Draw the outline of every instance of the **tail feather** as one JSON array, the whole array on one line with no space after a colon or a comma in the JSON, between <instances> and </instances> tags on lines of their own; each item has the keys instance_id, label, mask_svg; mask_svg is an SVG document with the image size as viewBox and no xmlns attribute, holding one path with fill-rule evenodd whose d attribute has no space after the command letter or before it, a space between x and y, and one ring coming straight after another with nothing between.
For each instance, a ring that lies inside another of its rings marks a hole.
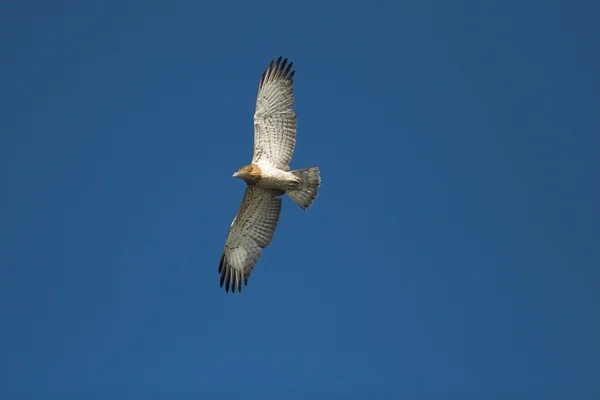
<instances>
[{"instance_id":1,"label":"tail feather","mask_svg":"<svg viewBox=\"0 0 600 400\"><path fill-rule=\"evenodd\" d=\"M321 182L320 175L320 171L318 166L313 166L313 167L296 170L290 172L300 179L300 183L297 189L287 191L287 195L304 210L309 208L317 196L319 187Z\"/></svg>"}]
</instances>

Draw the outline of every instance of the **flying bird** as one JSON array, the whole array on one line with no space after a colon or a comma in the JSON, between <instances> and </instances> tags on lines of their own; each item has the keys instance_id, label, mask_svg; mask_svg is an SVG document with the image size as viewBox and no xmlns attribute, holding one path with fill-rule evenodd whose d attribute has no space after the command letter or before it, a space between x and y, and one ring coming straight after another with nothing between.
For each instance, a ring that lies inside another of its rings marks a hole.
<instances>
[{"instance_id":1,"label":"flying bird","mask_svg":"<svg viewBox=\"0 0 600 400\"><path fill-rule=\"evenodd\" d=\"M271 242L279 220L282 204L281 195L286 194L300 207L305 210L311 206L316 197L321 182L319 166L315 166L291 171L289 165L295 147L297 122L294 108L293 79L295 72L292 68L293 64L280 57L276 61L272 60L260 78L254 116L254 151L251 163L237 170L232 176L246 181L246 189L240 208L229 229L225 245L219 264L220 286L224 285L227 293L231 287L233 293L242 291L242 282L247 285L249 276L262 254L262 249L267 247Z\"/></svg>"}]
</instances>

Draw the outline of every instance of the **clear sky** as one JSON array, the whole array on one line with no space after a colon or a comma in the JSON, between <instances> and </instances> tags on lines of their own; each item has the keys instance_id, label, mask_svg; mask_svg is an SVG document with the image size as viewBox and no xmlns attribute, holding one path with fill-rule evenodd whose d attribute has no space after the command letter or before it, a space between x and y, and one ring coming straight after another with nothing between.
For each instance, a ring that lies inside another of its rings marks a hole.
<instances>
[{"instance_id":1,"label":"clear sky","mask_svg":"<svg viewBox=\"0 0 600 400\"><path fill-rule=\"evenodd\" d=\"M133 393L231 399L244 395L265 398L365 398L402 395L406 398L515 398L513 394L544 393L544 398L591 398L600 391L599 292L600 240L599 3L591 1L345 1L127 1L4 1L0 3L0 398L54 398L76 392L86 398L126 399ZM259 76L271 59L282 55L294 62L298 137L292 168L320 165L323 182L316 202L306 213L285 197L279 227L241 295L226 294L219 286L218 263L229 226L240 204L245 183L230 176L252 158L252 119Z\"/></svg>"}]
</instances>

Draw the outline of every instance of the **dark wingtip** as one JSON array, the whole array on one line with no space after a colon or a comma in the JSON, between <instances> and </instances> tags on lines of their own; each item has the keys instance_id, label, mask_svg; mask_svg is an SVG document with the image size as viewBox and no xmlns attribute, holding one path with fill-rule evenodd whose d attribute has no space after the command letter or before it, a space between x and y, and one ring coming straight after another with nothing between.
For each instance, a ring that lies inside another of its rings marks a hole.
<instances>
[{"instance_id":1,"label":"dark wingtip","mask_svg":"<svg viewBox=\"0 0 600 400\"><path fill-rule=\"evenodd\" d=\"M229 294L230 288L232 293L242 293L242 280L247 287L248 277L241 273L233 269L227 262L223 253L219 264L220 282L220 287L225 286L225 292ZM235 278L239 275L236 274L241 274L239 281Z\"/></svg>"},{"instance_id":2,"label":"dark wingtip","mask_svg":"<svg viewBox=\"0 0 600 400\"><path fill-rule=\"evenodd\" d=\"M269 64L268 68L262 73L260 81L260 87L270 80L281 79L292 81L295 74L295 70L292 70L293 62L288 63L288 58L284 58L280 56L276 59L272 59Z\"/></svg>"},{"instance_id":3,"label":"dark wingtip","mask_svg":"<svg viewBox=\"0 0 600 400\"><path fill-rule=\"evenodd\" d=\"M241 293L242 291L242 287L241 280L239 280L238 279L237 284L238 293ZM234 291L235 293L235 288Z\"/></svg>"}]
</instances>

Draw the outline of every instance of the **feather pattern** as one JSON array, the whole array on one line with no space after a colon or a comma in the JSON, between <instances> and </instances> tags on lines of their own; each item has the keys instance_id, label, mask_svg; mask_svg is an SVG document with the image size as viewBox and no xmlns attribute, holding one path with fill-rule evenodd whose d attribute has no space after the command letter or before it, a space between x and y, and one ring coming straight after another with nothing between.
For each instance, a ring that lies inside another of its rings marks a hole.
<instances>
[{"instance_id":1,"label":"feather pattern","mask_svg":"<svg viewBox=\"0 0 600 400\"><path fill-rule=\"evenodd\" d=\"M220 287L224 285L227 293L231 287L232 292L242 291L242 282L247 286L248 278L262 254L262 249L269 245L273 237L280 216L282 200L279 196L283 193L282 191L251 186L247 186L240 208L230 227L219 265L220 281Z\"/></svg>"},{"instance_id":2,"label":"feather pattern","mask_svg":"<svg viewBox=\"0 0 600 400\"><path fill-rule=\"evenodd\" d=\"M288 60L280 57L276 60L272 60L269 66L263 73L260 80L254 116L254 146L253 163L267 162L282 170L289 171L289 164L295 148L297 122L294 108L293 79L295 72L292 68L293 62L288 64Z\"/></svg>"}]
</instances>

